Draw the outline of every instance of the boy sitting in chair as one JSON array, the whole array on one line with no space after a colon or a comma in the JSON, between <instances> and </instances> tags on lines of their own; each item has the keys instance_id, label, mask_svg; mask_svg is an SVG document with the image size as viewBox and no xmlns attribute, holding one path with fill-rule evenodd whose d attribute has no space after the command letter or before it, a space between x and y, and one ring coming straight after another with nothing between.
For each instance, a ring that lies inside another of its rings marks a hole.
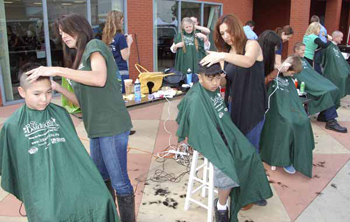
<instances>
[{"instance_id":1,"label":"boy sitting in chair","mask_svg":"<svg viewBox=\"0 0 350 222\"><path fill-rule=\"evenodd\" d=\"M214 185L218 187L219 197L214 203L215 215L216 221L229 221L227 202L229 196L231 196L230 221L238 221L237 216L238 211L244 206L262 199L270 198L272 194L261 160L256 152L254 147L233 123L219 91L219 87L222 76L222 70L220 64L215 64L209 67L199 66L198 71L199 83L195 84L182 100L178 106L179 113L176 120L178 124L177 136L181 142L187 137L188 144L207 158L214 166Z\"/></svg>"},{"instance_id":2,"label":"boy sitting in chair","mask_svg":"<svg viewBox=\"0 0 350 222\"><path fill-rule=\"evenodd\" d=\"M51 83L49 77L41 77L32 83L28 82L25 72L40 66L40 64L26 64L22 69L19 76L20 82L19 93L25 100L25 104L11 115L4 124L0 134L0 165L1 185L4 190L12 194L24 203L27 215L29 221L37 222L82 221L102 221L114 222L118 220L115 204L101 176L77 135L72 121L67 111L63 108L51 103L52 92Z\"/></svg>"}]
</instances>

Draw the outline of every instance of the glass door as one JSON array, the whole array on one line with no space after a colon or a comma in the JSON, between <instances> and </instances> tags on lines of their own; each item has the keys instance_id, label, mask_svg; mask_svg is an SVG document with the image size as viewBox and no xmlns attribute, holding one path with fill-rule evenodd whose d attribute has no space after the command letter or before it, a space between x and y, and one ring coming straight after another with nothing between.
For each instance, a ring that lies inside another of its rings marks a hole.
<instances>
[{"instance_id":1,"label":"glass door","mask_svg":"<svg viewBox=\"0 0 350 222\"><path fill-rule=\"evenodd\" d=\"M216 22L221 15L221 8L223 8L219 5L216 5L204 4L203 21L203 25L208 28L210 29L209 40L211 44L210 48L211 52L212 50L215 51L216 49L215 44L213 39L213 35L215 27Z\"/></svg>"},{"instance_id":2,"label":"glass door","mask_svg":"<svg viewBox=\"0 0 350 222\"><path fill-rule=\"evenodd\" d=\"M47 65L46 62L45 41L43 27L43 14L42 3L36 0L24 0L22 1L5 2L1 17L5 17L3 21L6 21L6 30L5 27L5 23L1 23L1 31L3 39L7 41L1 41L1 48L0 61L4 83L5 92L7 101L19 100L20 98L17 88L19 86L18 73L20 67L29 62L34 63L39 63L42 65Z\"/></svg>"}]
</instances>

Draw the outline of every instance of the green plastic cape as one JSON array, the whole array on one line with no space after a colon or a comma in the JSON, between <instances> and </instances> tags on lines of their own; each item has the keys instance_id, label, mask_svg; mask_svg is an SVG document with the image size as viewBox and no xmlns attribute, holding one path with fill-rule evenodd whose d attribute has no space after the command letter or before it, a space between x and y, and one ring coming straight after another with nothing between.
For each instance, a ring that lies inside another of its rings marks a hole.
<instances>
[{"instance_id":1,"label":"green plastic cape","mask_svg":"<svg viewBox=\"0 0 350 222\"><path fill-rule=\"evenodd\" d=\"M272 83L268 90L270 108L266 114L266 118L262 132L260 143L260 156L262 160L272 166L288 166L293 165L296 170L308 177L312 177L312 162L313 158L312 151L314 147L314 140L312 128L308 117L300 100L296 89L291 77L277 77ZM275 92L270 96L273 91ZM278 84L278 88L275 90Z\"/></svg>"},{"instance_id":2,"label":"green plastic cape","mask_svg":"<svg viewBox=\"0 0 350 222\"><path fill-rule=\"evenodd\" d=\"M349 65L342 55L340 49L339 51L339 47L332 43L325 49L324 54L322 60L322 65L324 69L323 73L324 77L325 77L335 84L339 89L340 93L340 98L342 98L350 94L350 80L349 76L350 72L350 68Z\"/></svg>"},{"instance_id":3,"label":"green plastic cape","mask_svg":"<svg viewBox=\"0 0 350 222\"><path fill-rule=\"evenodd\" d=\"M337 86L327 79L315 71L305 59L301 57L302 63L302 67L303 67L302 71L298 74L294 76L298 81L300 85L302 81L305 82L305 92L307 92L308 97L313 100L308 104L308 110L311 115L325 110L329 108L334 106L339 107L340 105L340 101L339 90Z\"/></svg>"},{"instance_id":4,"label":"green plastic cape","mask_svg":"<svg viewBox=\"0 0 350 222\"><path fill-rule=\"evenodd\" d=\"M115 204L98 170L86 151L76 132L72 121L68 113L65 109L54 104L49 104L44 111L32 110L25 105L20 108L5 122L0 134L0 165L1 185L4 190L12 194L24 203L29 222L84 222L88 221L105 222L114 222L118 220Z\"/></svg>"},{"instance_id":5,"label":"green plastic cape","mask_svg":"<svg viewBox=\"0 0 350 222\"><path fill-rule=\"evenodd\" d=\"M196 73L197 72L198 62L205 56L204 43L201 39L194 37L194 35L183 32L185 47L186 45L186 54L183 49L184 48L178 48L176 53L175 62L175 69L182 72L184 74L188 73L187 72L188 68L190 68L192 73ZM174 39L174 43L176 44L182 41L181 34L178 34ZM195 39L197 39L198 43L198 52L196 49L195 43Z\"/></svg>"},{"instance_id":6,"label":"green plastic cape","mask_svg":"<svg viewBox=\"0 0 350 222\"><path fill-rule=\"evenodd\" d=\"M81 113L80 107L75 105L65 97L66 96L61 95L61 101L62 105L70 114L74 114ZM66 78L62 77L62 84L61 82L62 87L68 90L69 91L74 93L74 89L73 88L69 83Z\"/></svg>"},{"instance_id":7,"label":"green plastic cape","mask_svg":"<svg viewBox=\"0 0 350 222\"><path fill-rule=\"evenodd\" d=\"M231 194L231 221L238 221L237 214L241 207L259 200L270 198L272 194L261 160L256 152L254 147L232 122L229 114L219 91L213 92L207 91L197 82L190 90L182 100L178 106L179 113L176 120L178 124L177 136L181 142L187 137L188 144L202 154L214 165L241 186L232 189ZM228 145L226 145L219 131L220 129L226 140Z\"/></svg>"}]
</instances>

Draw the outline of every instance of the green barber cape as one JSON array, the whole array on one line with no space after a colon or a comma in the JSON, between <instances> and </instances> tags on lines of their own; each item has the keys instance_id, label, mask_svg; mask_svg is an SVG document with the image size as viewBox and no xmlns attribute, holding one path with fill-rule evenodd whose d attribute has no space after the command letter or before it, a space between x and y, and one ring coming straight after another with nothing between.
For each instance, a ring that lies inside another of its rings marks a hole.
<instances>
[{"instance_id":1,"label":"green barber cape","mask_svg":"<svg viewBox=\"0 0 350 222\"><path fill-rule=\"evenodd\" d=\"M313 133L310 122L301 102L300 101L297 91L291 77L277 77L272 83L268 90L268 94L270 95L270 108L266 114L266 118L262 132L260 142L260 156L262 160L272 166L288 166L293 165L296 170L308 177L312 177L312 162L313 158L312 151L314 147L314 142ZM278 82L278 88L276 89ZM271 95L274 90L275 92Z\"/></svg>"},{"instance_id":2,"label":"green barber cape","mask_svg":"<svg viewBox=\"0 0 350 222\"><path fill-rule=\"evenodd\" d=\"M340 105L340 100L339 91L338 87L333 84L333 83L316 72L304 58L301 58L302 62L302 67L303 67L302 71L298 74L294 76L298 81L300 85L302 81L305 82L305 90L307 93L309 98L312 98L312 101L308 105L308 110L311 115L325 110L329 108L334 106L339 107Z\"/></svg>"},{"instance_id":3,"label":"green barber cape","mask_svg":"<svg viewBox=\"0 0 350 222\"><path fill-rule=\"evenodd\" d=\"M350 94L350 80L349 76L350 72L350 68L349 65L342 55L340 50L339 49L335 44L331 43L324 51L324 53L322 61L322 65L324 69L323 73L324 77L325 77L335 84L339 89L340 93L340 98L342 98Z\"/></svg>"},{"instance_id":4,"label":"green barber cape","mask_svg":"<svg viewBox=\"0 0 350 222\"><path fill-rule=\"evenodd\" d=\"M111 222L119 221L114 202L101 176L78 137L71 119L68 113L65 109L54 104L49 104L46 109L42 111L32 110L25 105L20 108L5 122L0 134L0 165L1 185L4 190L14 195L24 203L29 222Z\"/></svg>"},{"instance_id":5,"label":"green barber cape","mask_svg":"<svg viewBox=\"0 0 350 222\"><path fill-rule=\"evenodd\" d=\"M188 144L202 154L213 164L234 181L240 185L232 189L231 194L231 221L237 221L237 215L242 206L264 199L270 198L272 194L261 160L256 152L254 147L233 123L219 91L211 92L206 90L197 82L190 90L182 100L178 106L179 113L176 120L178 124L177 136L181 142L187 137ZM223 135L227 142L227 146L222 136Z\"/></svg>"},{"instance_id":6,"label":"green barber cape","mask_svg":"<svg viewBox=\"0 0 350 222\"><path fill-rule=\"evenodd\" d=\"M183 41L181 34L177 34L174 39L174 43L176 44L180 42L185 41L184 42L186 49L186 54L184 51L183 47L177 49L175 60L175 68L176 70L181 72L186 75L188 68L190 68L193 74L197 72L197 67L199 62L205 55L204 44L202 40L198 38L197 38L192 34L187 34L187 33L183 31ZM195 43L195 39L197 39L198 43L198 52L196 49Z\"/></svg>"}]
</instances>

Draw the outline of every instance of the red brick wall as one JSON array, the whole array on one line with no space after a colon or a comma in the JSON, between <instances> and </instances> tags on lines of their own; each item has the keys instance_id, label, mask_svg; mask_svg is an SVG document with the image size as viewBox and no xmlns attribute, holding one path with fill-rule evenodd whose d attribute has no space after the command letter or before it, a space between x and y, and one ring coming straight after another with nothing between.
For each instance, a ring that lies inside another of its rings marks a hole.
<instances>
[{"instance_id":1,"label":"red brick wall","mask_svg":"<svg viewBox=\"0 0 350 222\"><path fill-rule=\"evenodd\" d=\"M152 0L127 0L127 8L128 30L129 34L136 34L137 38L141 64L143 66L150 71L153 71L153 65L154 61L153 54L153 9ZM223 3L223 14L232 13L237 15L242 21L244 23L247 21L252 19L253 0L206 0L212 2ZM138 62L137 52L136 47L136 40L134 35L134 42L131 49L131 55L129 59L130 77L134 79L138 76L138 72L133 65Z\"/></svg>"},{"instance_id":2,"label":"red brick wall","mask_svg":"<svg viewBox=\"0 0 350 222\"><path fill-rule=\"evenodd\" d=\"M127 0L127 5L128 32L131 34L136 34L141 62L142 66L149 70L149 71L153 71L153 11L152 0ZM133 64L138 63L138 59L136 47L136 39L134 35L134 42L131 49L131 55L129 59L130 74L130 78L136 79L138 72L135 68Z\"/></svg>"},{"instance_id":3,"label":"red brick wall","mask_svg":"<svg viewBox=\"0 0 350 222\"><path fill-rule=\"evenodd\" d=\"M292 54L293 52L293 47L296 42L304 40L303 39L303 37L309 24L310 13L310 9L311 1L309 0L292 0L291 3L290 24L292 27L294 31L294 35L293 36L290 40L288 44L288 54Z\"/></svg>"},{"instance_id":4,"label":"red brick wall","mask_svg":"<svg viewBox=\"0 0 350 222\"><path fill-rule=\"evenodd\" d=\"M342 0L327 0L326 8L325 21L325 26L327 30L328 34L330 34L334 31L338 30L339 28L340 20L340 16L342 4Z\"/></svg>"}]
</instances>

